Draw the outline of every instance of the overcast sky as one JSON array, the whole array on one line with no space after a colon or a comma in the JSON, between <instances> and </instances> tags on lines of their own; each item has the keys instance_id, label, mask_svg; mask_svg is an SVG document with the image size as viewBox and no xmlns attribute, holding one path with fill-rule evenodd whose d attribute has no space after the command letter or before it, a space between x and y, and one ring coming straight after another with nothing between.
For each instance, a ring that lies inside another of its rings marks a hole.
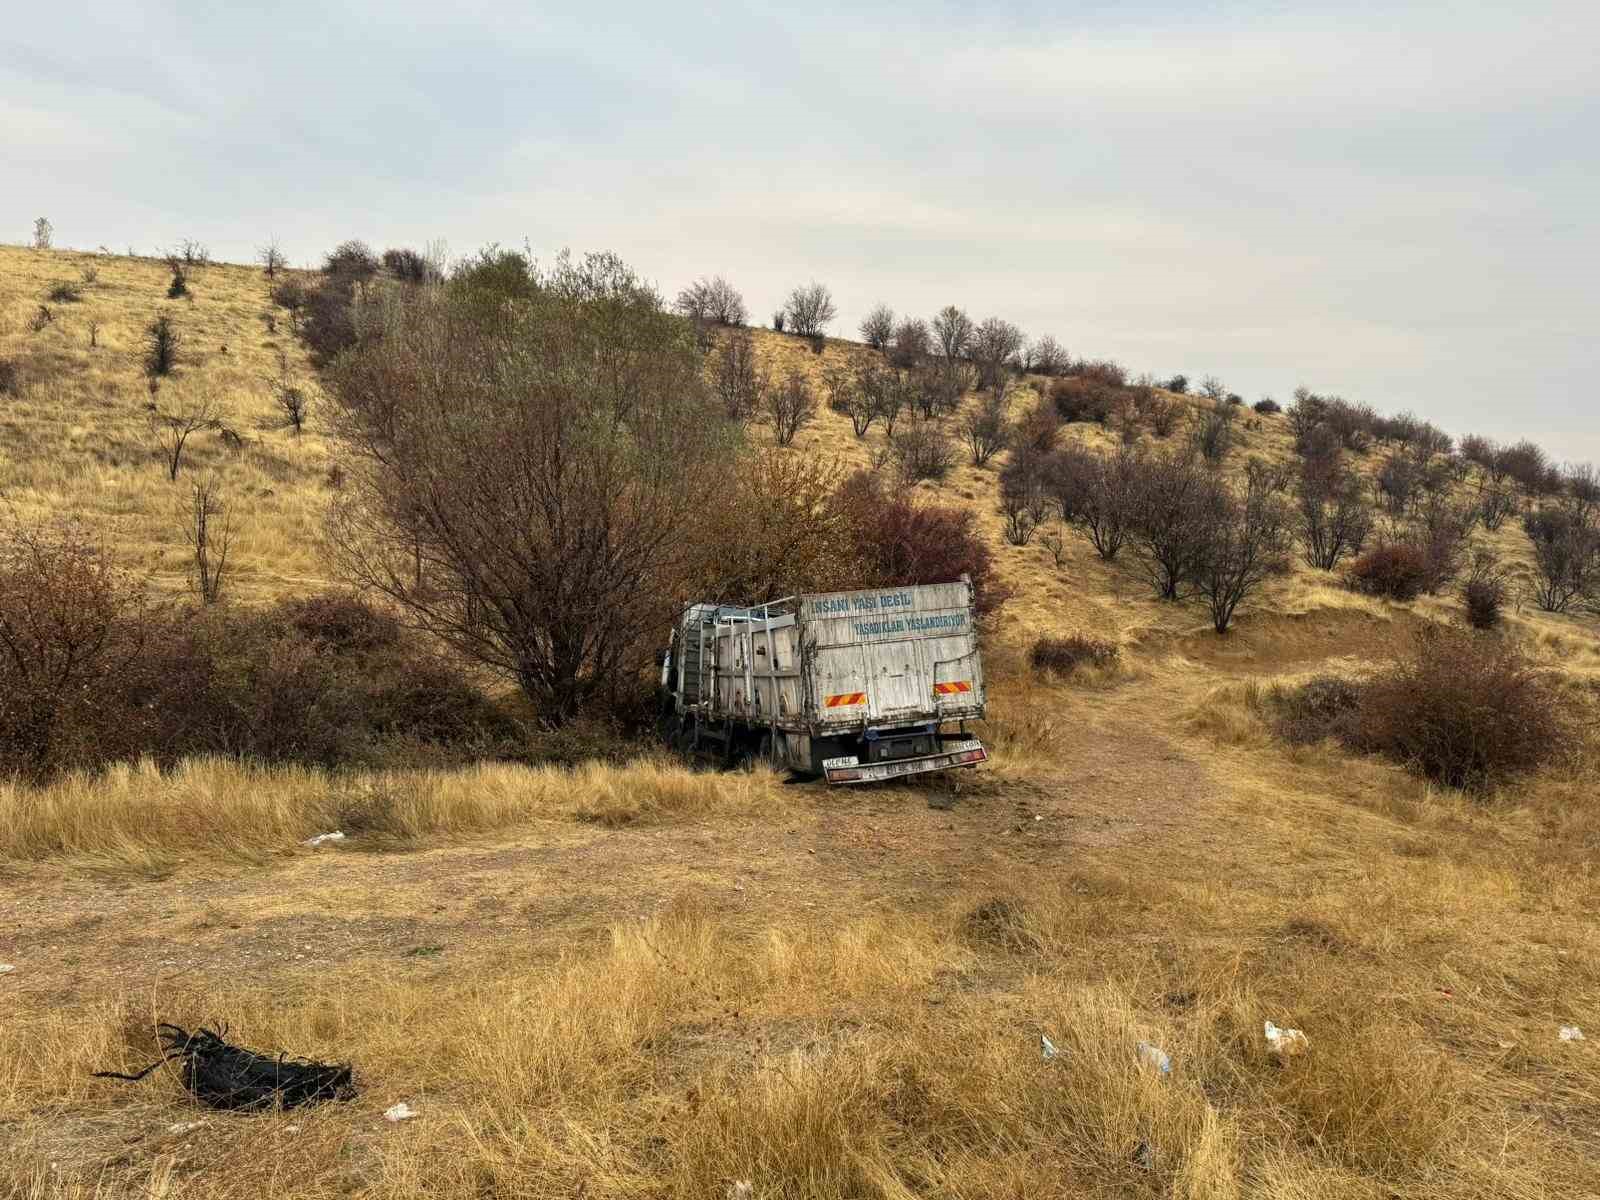
<instances>
[{"instance_id":1,"label":"overcast sky","mask_svg":"<svg viewBox=\"0 0 1600 1200\"><path fill-rule=\"evenodd\" d=\"M995 16L974 3L700 8L686 4L270 3L79 3L7 19L0 59L0 239L25 241L34 216L49 215L61 246L153 249L193 236L223 258L247 260L270 234L300 263L353 235L380 247L444 238L458 255L486 243L616 250L669 293L699 273L725 273L764 323L790 285L816 278L834 288L844 335L876 301L925 316L947 302L1057 336L1075 355L1117 358L1137 372L1215 374L1250 400L1305 385L1396 411L1407 407L1453 431L1536 437L1559 459L1600 459L1596 320L1600 313L1600 5L1593 0L1408 3L1021 3Z\"/></svg>"}]
</instances>

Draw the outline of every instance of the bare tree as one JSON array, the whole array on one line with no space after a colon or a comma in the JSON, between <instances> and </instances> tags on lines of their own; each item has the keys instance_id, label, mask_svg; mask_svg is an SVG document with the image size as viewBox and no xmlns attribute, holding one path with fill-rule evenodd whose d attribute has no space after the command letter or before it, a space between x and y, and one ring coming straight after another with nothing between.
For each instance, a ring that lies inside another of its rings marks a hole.
<instances>
[{"instance_id":1,"label":"bare tree","mask_svg":"<svg viewBox=\"0 0 1600 1200\"><path fill-rule=\"evenodd\" d=\"M747 322L748 314L743 297L735 287L720 275L712 278L701 278L683 288L675 299L674 308L679 314L697 322L734 327L742 326Z\"/></svg>"},{"instance_id":2,"label":"bare tree","mask_svg":"<svg viewBox=\"0 0 1600 1200\"><path fill-rule=\"evenodd\" d=\"M1008 463L1000 478L1000 510L1004 519L1003 532L1009 544L1021 546L1029 543L1034 533L1049 515L1050 503L1046 489L1042 463L1035 455L1020 455Z\"/></svg>"},{"instance_id":3,"label":"bare tree","mask_svg":"<svg viewBox=\"0 0 1600 1200\"><path fill-rule=\"evenodd\" d=\"M1007 372L1013 365L1024 344L1024 335L1014 324L998 318L987 318L973 331L969 353L979 370L979 386L985 390L1003 388Z\"/></svg>"},{"instance_id":4,"label":"bare tree","mask_svg":"<svg viewBox=\"0 0 1600 1200\"><path fill-rule=\"evenodd\" d=\"M185 512L184 535L191 549L194 571L194 586L203 603L212 605L222 597L232 541L233 529L230 507L223 504L220 482L215 476L208 476L191 484L190 502Z\"/></svg>"},{"instance_id":5,"label":"bare tree","mask_svg":"<svg viewBox=\"0 0 1600 1200\"><path fill-rule=\"evenodd\" d=\"M53 235L53 225L47 218L41 216L36 219L33 226L32 248L36 250L47 250L51 248Z\"/></svg>"},{"instance_id":6,"label":"bare tree","mask_svg":"<svg viewBox=\"0 0 1600 1200\"><path fill-rule=\"evenodd\" d=\"M813 419L817 407L816 400L806 375L798 369L793 369L776 386L769 389L766 396L767 414L772 423L776 444L781 447L790 446L798 432Z\"/></svg>"},{"instance_id":7,"label":"bare tree","mask_svg":"<svg viewBox=\"0 0 1600 1200\"><path fill-rule=\"evenodd\" d=\"M769 387L768 376L758 365L753 337L747 330L731 329L721 336L712 366L712 386L728 417L740 421L747 420L763 407Z\"/></svg>"},{"instance_id":8,"label":"bare tree","mask_svg":"<svg viewBox=\"0 0 1600 1200\"><path fill-rule=\"evenodd\" d=\"M149 413L153 437L160 451L170 480L175 481L178 476L187 442L197 432L220 427L221 406L209 390L196 390L180 395L177 407L165 411L157 409Z\"/></svg>"},{"instance_id":9,"label":"bare tree","mask_svg":"<svg viewBox=\"0 0 1600 1200\"><path fill-rule=\"evenodd\" d=\"M1045 464L1045 479L1065 523L1086 535L1102 560L1114 561L1131 534L1137 511L1140 461L1126 445L1108 455L1077 445L1070 445L1054 453Z\"/></svg>"},{"instance_id":10,"label":"bare tree","mask_svg":"<svg viewBox=\"0 0 1600 1200\"><path fill-rule=\"evenodd\" d=\"M725 486L735 434L703 380L703 365L658 295L613 255L592 255L539 270L529 296L489 306L456 289L406 289L375 301L371 330L338 363L328 381L347 474L336 500L331 537L352 578L389 596L423 627L520 684L543 723L557 726L631 691L684 589L687 565L700 554L689 537Z\"/></svg>"},{"instance_id":11,"label":"bare tree","mask_svg":"<svg viewBox=\"0 0 1600 1200\"><path fill-rule=\"evenodd\" d=\"M1239 605L1267 579L1283 572L1288 541L1288 509L1280 496L1252 475L1242 495L1234 495L1223 484L1204 491L1197 509L1201 550L1190 572L1194 591L1208 607L1217 634L1226 633Z\"/></svg>"},{"instance_id":12,"label":"bare tree","mask_svg":"<svg viewBox=\"0 0 1600 1200\"><path fill-rule=\"evenodd\" d=\"M257 259L262 265L266 277L273 278L282 270L287 267L287 260L276 238L272 238L257 251Z\"/></svg>"},{"instance_id":13,"label":"bare tree","mask_svg":"<svg viewBox=\"0 0 1600 1200\"><path fill-rule=\"evenodd\" d=\"M973 322L964 311L950 304L938 312L932 322L932 332L935 343L947 364L953 364L967 355L974 332Z\"/></svg>"},{"instance_id":14,"label":"bare tree","mask_svg":"<svg viewBox=\"0 0 1600 1200\"><path fill-rule=\"evenodd\" d=\"M292 428L296 438L302 432L308 406L308 398L305 391L294 380L288 365L287 355L279 351L279 373L277 379L271 382L271 387L274 401Z\"/></svg>"},{"instance_id":15,"label":"bare tree","mask_svg":"<svg viewBox=\"0 0 1600 1200\"><path fill-rule=\"evenodd\" d=\"M1052 336L1046 335L1035 342L1029 347L1026 360L1027 369L1035 373L1049 377L1063 374L1070 362L1070 357L1067 352Z\"/></svg>"},{"instance_id":16,"label":"bare tree","mask_svg":"<svg viewBox=\"0 0 1600 1200\"><path fill-rule=\"evenodd\" d=\"M1198 456L1180 452L1139 459L1129 542L1139 565L1163 600L1175 601L1185 598L1207 548L1207 538L1215 516L1218 480Z\"/></svg>"},{"instance_id":17,"label":"bare tree","mask_svg":"<svg viewBox=\"0 0 1600 1200\"><path fill-rule=\"evenodd\" d=\"M927 323L917 318L906 318L895 326L888 352L891 365L901 369L909 369L920 365L927 356L930 343Z\"/></svg>"},{"instance_id":18,"label":"bare tree","mask_svg":"<svg viewBox=\"0 0 1600 1200\"><path fill-rule=\"evenodd\" d=\"M970 453L973 465L981 467L1011 442L1013 426L1009 416L1009 395L1003 387L994 391L969 408L959 422L959 432Z\"/></svg>"},{"instance_id":19,"label":"bare tree","mask_svg":"<svg viewBox=\"0 0 1600 1200\"><path fill-rule=\"evenodd\" d=\"M1372 532L1373 515L1360 478L1352 472L1341 470L1330 474L1314 471L1302 471L1298 492L1297 524L1305 562L1313 568L1332 571L1343 560L1360 552Z\"/></svg>"},{"instance_id":20,"label":"bare tree","mask_svg":"<svg viewBox=\"0 0 1600 1200\"><path fill-rule=\"evenodd\" d=\"M1524 528L1532 545L1535 570L1533 590L1535 600L1541 610L1556 613L1566 612L1576 605L1600 606L1600 527L1567 507L1543 507L1524 516Z\"/></svg>"},{"instance_id":21,"label":"bare tree","mask_svg":"<svg viewBox=\"0 0 1600 1200\"><path fill-rule=\"evenodd\" d=\"M822 335L826 327L836 317L836 310L830 290L824 285L814 281L808 285L798 286L789 294L785 309L790 332L803 337L818 337Z\"/></svg>"},{"instance_id":22,"label":"bare tree","mask_svg":"<svg viewBox=\"0 0 1600 1200\"><path fill-rule=\"evenodd\" d=\"M874 307L861 322L859 331L865 344L876 351L883 351L887 349L893 337L895 328L895 317L892 309L883 303Z\"/></svg>"}]
</instances>

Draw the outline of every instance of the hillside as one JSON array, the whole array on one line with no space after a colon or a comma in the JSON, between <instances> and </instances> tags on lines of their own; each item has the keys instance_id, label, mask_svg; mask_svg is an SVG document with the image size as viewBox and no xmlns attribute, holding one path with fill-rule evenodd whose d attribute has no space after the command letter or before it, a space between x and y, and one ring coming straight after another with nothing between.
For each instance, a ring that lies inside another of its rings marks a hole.
<instances>
[{"instance_id":1,"label":"hillside","mask_svg":"<svg viewBox=\"0 0 1600 1200\"><path fill-rule=\"evenodd\" d=\"M505 764L342 773L214 760L0 788L0 989L0 1196L671 1197L1275 1196L1290 1199L1600 1195L1600 1059L1556 1030L1573 1024L1600 1038L1600 891L1593 749L1486 802L1326 742L1291 747L1273 731L1274 693L1320 673L1356 674L1403 648L1421 624L1456 620L1453 594L1397 604L1356 594L1298 562L1249 601L1226 638L1069 532L1061 566L1042 544L1006 545L997 506L1000 459L916 487L931 502L970 507L1014 593L984 653L995 696L984 734L996 755L947 812L928 808L928 789L785 787L767 770L701 774L655 760L563 770ZM77 516L170 591L186 586L178 509L189 472L215 471L242 517L236 595L251 604L336 583L319 538L334 457L310 367L255 268L212 264L193 273L193 301L169 301L160 261L0 248L0 356L21 363L21 394L0 398L0 501L26 522ZM362 1093L352 1104L252 1117L195 1113L170 1077L128 1086L87 1077L151 1060L150 1019L229 1023L241 1042L354 1063ZM199 433L176 486L151 450L139 334L160 311L172 313L188 349L156 404L211 389L245 444ZM1592 692L1600 672L1596 621L1519 606L1504 636ZM1024 655L1036 636L1078 631L1117 643L1119 665L1062 679L1029 672ZM822 408L793 451L868 467L883 437ZM868 350L756 331L764 364L813 372ZM1294 454L1284 418L1245 416L1228 467ZM280 353L313 394L306 432L294 437L270 401ZM35 333L28 327L48 287L92 267L99 277ZM1261 1040L1264 1019L1306 1031L1309 1052L1280 1063ZM1527 538L1510 522L1479 540L1526 576ZM1169 1076L1139 1068L1141 1040L1172 1055ZM297 845L334 827L352 835L336 850ZM1100 427L1071 424L1066 438L1110 443ZM380 1116L402 1100L422 1115L401 1125Z\"/></svg>"}]
</instances>

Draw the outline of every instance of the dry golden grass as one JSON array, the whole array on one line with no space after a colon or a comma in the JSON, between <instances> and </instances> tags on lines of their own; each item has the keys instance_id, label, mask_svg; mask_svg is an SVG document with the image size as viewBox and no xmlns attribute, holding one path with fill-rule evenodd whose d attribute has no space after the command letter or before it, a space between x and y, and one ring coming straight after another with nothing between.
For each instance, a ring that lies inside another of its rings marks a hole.
<instances>
[{"instance_id":1,"label":"dry golden grass","mask_svg":"<svg viewBox=\"0 0 1600 1200\"><path fill-rule=\"evenodd\" d=\"M1275 583L1222 640L1193 611L1157 604L1125 564L1104 565L1076 538L1060 570L1042 547L1002 544L994 470L962 466L923 495L972 508L1017 596L986 659L994 701L983 735L996 753L951 813L929 813L915 788L857 793L782 788L768 772L700 775L652 763L565 773L510 767L340 775L209 761L0 789L0 877L16 896L14 973L0 981L0 1197L721 1197L747 1179L753 1200L796 1197L1267 1196L1297 1200L1600 1196L1600 1063L1588 1042L1560 1043L1560 1024L1600 1036L1597 764L1592 757L1481 804L1327 745L1287 748L1262 715L1270 688L1325 669L1355 670L1383 656L1421 619L1453 619L1447 599L1400 607L1353 595L1303 568ZM101 282L57 329L26 333L31 305L77 258L0 248L0 352L44 365L21 402L1 412L0 488L30 518L81 511L122 551L179 587L171 487L142 447L144 390L132 355L138 327L167 302L159 263L100 258ZM531 925L469 922L441 961L354 954L310 967L283 961L243 973L201 957L147 986L91 966L94 952L181 951L192 932L144 924L221 876L220 925L285 938L296 920L358 924L455 891L469 905L485 882L453 871L457 844L506 857L496 878L543 914ZM257 1117L196 1113L169 1074L136 1087L88 1079L88 1070L149 1062L153 1020L228 1021L242 1043L353 1061L364 1092L353 1104ZM201 445L240 493L257 489L240 590L255 598L312 587L328 572L316 548L327 444L270 428L236 460ZM188 318L229 349L189 368L231 394L243 425L269 422L264 280L246 267L202 270ZM1592 679L1600 664L1593 624L1521 610L1508 631L1547 662ZM1053 682L1022 667L1032 637L1078 630L1119 643L1120 669ZM882 431L856 442L845 419L823 411L797 447L866 466ZM385 855L287 855L303 838L344 824ZM592 899L550 863L564 861L640 904L543 919ZM1264 1019L1307 1031L1309 1053L1279 1064L1261 1038ZM1244 431L1242 456L1291 452L1281 417ZM1070 831L1049 853L1029 853L1023 834L1048 811ZM43 922L91 965L61 967L23 922ZM801 340L759 334L768 360L821 365ZM1133 1046L1146 1039L1172 1054L1170 1077L1140 1068ZM97 310L115 352L87 351L83 316ZM412 868L446 873L431 893L396 880ZM403 1099L422 1115L398 1126L378 1114ZM1509 526L1492 539L1507 559L1523 553ZM516 859L513 844L547 845L551 859ZM103 904L80 926L67 924L87 897ZM1134 833L1102 832L1123 811Z\"/></svg>"},{"instance_id":2,"label":"dry golden grass","mask_svg":"<svg viewBox=\"0 0 1600 1200\"><path fill-rule=\"evenodd\" d=\"M329 572L320 548L331 448L322 431L320 401L303 349L268 300L268 282L259 269L223 263L194 269L191 300L166 300L169 274L160 260L0 247L0 357L18 361L24 381L21 396L0 398L0 518L84 520L129 565L151 572L160 585L179 591L188 583L180 513L191 479L208 472L218 475L236 518L234 591L243 599L257 600L326 585ZM177 482L169 481L151 436L148 392L141 365L143 329L160 313L170 314L183 339L178 368L153 400L169 410L206 391L219 398L227 424L246 440L243 449L230 450L215 430L193 436ZM296 439L272 403L268 382L279 375L279 353L285 355L294 378L313 393L306 432ZM77 303L49 304L54 320L35 333L29 327L53 280L77 280L85 268L99 272ZM90 348L90 324L98 323L97 347ZM275 314L277 333L269 333L266 317Z\"/></svg>"},{"instance_id":3,"label":"dry golden grass","mask_svg":"<svg viewBox=\"0 0 1600 1200\"><path fill-rule=\"evenodd\" d=\"M616 826L678 818L751 815L779 809L776 778L768 770L708 775L674 764L641 761L621 768L589 763L574 770L486 763L463 769L338 773L293 766L253 766L230 760L189 760L166 772L147 762L90 775L74 774L40 788L0 781L0 860L37 861L64 858L82 863L150 868L192 854L259 860L315 835L335 830L366 834L401 843L489 832L541 820L566 819Z\"/></svg>"}]
</instances>

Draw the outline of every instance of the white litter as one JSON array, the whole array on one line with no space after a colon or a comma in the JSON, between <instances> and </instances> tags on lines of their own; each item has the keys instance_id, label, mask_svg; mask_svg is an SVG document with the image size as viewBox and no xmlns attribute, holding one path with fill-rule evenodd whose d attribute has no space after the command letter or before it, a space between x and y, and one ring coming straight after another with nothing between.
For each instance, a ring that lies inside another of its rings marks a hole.
<instances>
[{"instance_id":1,"label":"white litter","mask_svg":"<svg viewBox=\"0 0 1600 1200\"><path fill-rule=\"evenodd\" d=\"M5 975L15 972L16 968L13 964L0 963L0 975Z\"/></svg>"},{"instance_id":2,"label":"white litter","mask_svg":"<svg viewBox=\"0 0 1600 1200\"><path fill-rule=\"evenodd\" d=\"M342 831L335 831L318 835L306 840L303 844L309 847L316 847L329 842L337 842L345 840L346 836Z\"/></svg>"},{"instance_id":3,"label":"white litter","mask_svg":"<svg viewBox=\"0 0 1600 1200\"><path fill-rule=\"evenodd\" d=\"M1568 1042L1585 1040L1584 1034L1578 1026L1564 1026L1560 1028L1558 1036L1561 1041Z\"/></svg>"},{"instance_id":4,"label":"white litter","mask_svg":"<svg viewBox=\"0 0 1600 1200\"><path fill-rule=\"evenodd\" d=\"M1041 1034L1040 1038L1042 1051L1042 1058L1047 1061L1056 1058L1059 1054L1058 1049L1048 1036Z\"/></svg>"},{"instance_id":5,"label":"white litter","mask_svg":"<svg viewBox=\"0 0 1600 1200\"><path fill-rule=\"evenodd\" d=\"M754 1200L754 1194L753 1183L748 1180L738 1180L730 1183L727 1192L727 1200Z\"/></svg>"},{"instance_id":6,"label":"white litter","mask_svg":"<svg viewBox=\"0 0 1600 1200\"><path fill-rule=\"evenodd\" d=\"M289 1125L284 1127L283 1133L288 1134L299 1134L301 1126L297 1125Z\"/></svg>"},{"instance_id":7,"label":"white litter","mask_svg":"<svg viewBox=\"0 0 1600 1200\"><path fill-rule=\"evenodd\" d=\"M205 1120L195 1120L197 1121L172 1124L168 1128L168 1133L173 1134L184 1134L199 1128L207 1123Z\"/></svg>"},{"instance_id":8,"label":"white litter","mask_svg":"<svg viewBox=\"0 0 1600 1200\"><path fill-rule=\"evenodd\" d=\"M1143 1064L1154 1068L1162 1074L1170 1074L1171 1060L1169 1055L1162 1049L1148 1042L1141 1041L1136 1044L1136 1055Z\"/></svg>"},{"instance_id":9,"label":"white litter","mask_svg":"<svg viewBox=\"0 0 1600 1200\"><path fill-rule=\"evenodd\" d=\"M418 1114L404 1102L400 1102L386 1110L383 1115L386 1120L396 1123L410 1119Z\"/></svg>"},{"instance_id":10,"label":"white litter","mask_svg":"<svg viewBox=\"0 0 1600 1200\"><path fill-rule=\"evenodd\" d=\"M1264 1024L1264 1032L1270 1051L1282 1060L1302 1053L1308 1049L1309 1041L1301 1030L1280 1028L1268 1019Z\"/></svg>"}]
</instances>

